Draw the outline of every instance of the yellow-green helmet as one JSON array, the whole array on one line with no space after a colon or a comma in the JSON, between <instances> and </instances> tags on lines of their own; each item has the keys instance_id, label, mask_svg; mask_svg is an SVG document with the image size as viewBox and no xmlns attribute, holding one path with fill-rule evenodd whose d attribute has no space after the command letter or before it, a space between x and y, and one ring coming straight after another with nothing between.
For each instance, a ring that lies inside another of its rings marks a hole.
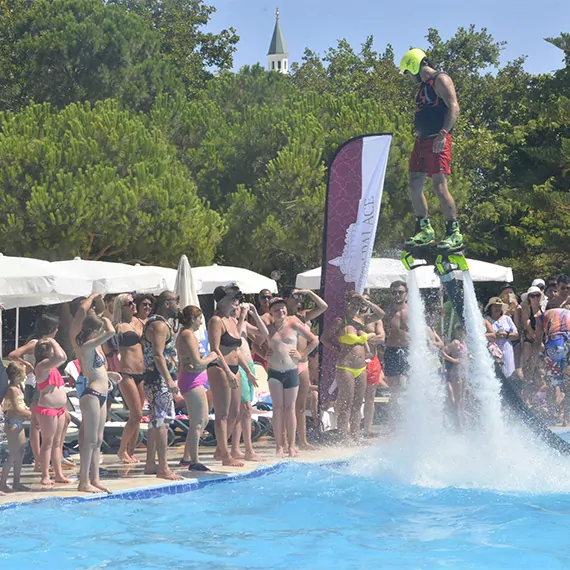
<instances>
[{"instance_id":1,"label":"yellow-green helmet","mask_svg":"<svg viewBox=\"0 0 570 570\"><path fill-rule=\"evenodd\" d=\"M420 70L420 65L423 59L427 57L424 51L418 48L413 48L408 51L403 57L400 63L400 68L403 73L407 71L413 75L417 75Z\"/></svg>"}]
</instances>

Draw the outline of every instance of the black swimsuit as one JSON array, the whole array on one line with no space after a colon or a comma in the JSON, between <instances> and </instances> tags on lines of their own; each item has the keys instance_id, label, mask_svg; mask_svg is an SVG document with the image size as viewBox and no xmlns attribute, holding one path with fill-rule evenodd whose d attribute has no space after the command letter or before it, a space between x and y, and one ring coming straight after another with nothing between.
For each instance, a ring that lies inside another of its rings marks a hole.
<instances>
[{"instance_id":1,"label":"black swimsuit","mask_svg":"<svg viewBox=\"0 0 570 570\"><path fill-rule=\"evenodd\" d=\"M125 332L116 334L115 337L117 341L120 348L127 348L141 344L141 337L134 331L125 331ZM137 386L144 380L144 374L134 374L121 372L121 376L127 376L132 377L135 382Z\"/></svg>"},{"instance_id":2,"label":"black swimsuit","mask_svg":"<svg viewBox=\"0 0 570 570\"><path fill-rule=\"evenodd\" d=\"M226 329L220 338L220 346L228 348L237 348L241 346L242 342L242 338L236 338L229 334ZM239 365L228 365L232 373L236 374L239 370ZM218 362L212 362L207 365L207 368L216 367L221 367Z\"/></svg>"}]
</instances>

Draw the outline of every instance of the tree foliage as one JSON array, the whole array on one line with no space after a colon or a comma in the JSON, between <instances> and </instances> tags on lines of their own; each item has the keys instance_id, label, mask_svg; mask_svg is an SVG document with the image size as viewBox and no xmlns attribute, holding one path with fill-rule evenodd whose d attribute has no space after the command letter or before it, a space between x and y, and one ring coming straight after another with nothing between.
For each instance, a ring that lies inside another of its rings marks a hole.
<instances>
[{"instance_id":1,"label":"tree foliage","mask_svg":"<svg viewBox=\"0 0 570 570\"><path fill-rule=\"evenodd\" d=\"M229 72L238 38L232 28L216 33L204 29L215 9L200 0L2 0L0 6L0 104L7 110L0 123L0 206L7 216L0 221L0 237L7 253L56 257L79 255L170 264L182 252L190 251L193 263L221 262L244 266L267 274L278 269L290 282L297 272L320 264L327 167L343 140L365 133L390 132L394 134L375 251L397 255L414 223L408 196L407 165L413 142L414 84L401 74L391 45L377 52L372 36L356 49L343 39L321 55L307 49L288 77L256 65ZM500 66L503 44L485 30L470 26L445 39L434 28L427 31L425 50L435 67L452 75L462 111L454 132L454 163L450 183L471 257L511 263L521 281L570 268L568 240L569 212L570 126L568 33L547 40L560 49L564 67L550 74L532 75L524 69L524 56ZM428 201L438 232L444 229L439 207L427 184Z\"/></svg>"},{"instance_id":2,"label":"tree foliage","mask_svg":"<svg viewBox=\"0 0 570 570\"><path fill-rule=\"evenodd\" d=\"M148 129L141 117L120 109L117 102L110 100L94 104L73 104L61 111L54 110L49 104L31 105L18 114L5 113L0 120L0 208L4 215L0 220L0 240L5 254L22 255L32 254L45 258L58 259L76 256L97 259L103 258L130 261L152 261L174 264L182 253L187 253L193 265L211 263L224 231L222 219L197 196L196 187L185 167L177 160L175 151L158 131Z\"/></svg>"}]
</instances>

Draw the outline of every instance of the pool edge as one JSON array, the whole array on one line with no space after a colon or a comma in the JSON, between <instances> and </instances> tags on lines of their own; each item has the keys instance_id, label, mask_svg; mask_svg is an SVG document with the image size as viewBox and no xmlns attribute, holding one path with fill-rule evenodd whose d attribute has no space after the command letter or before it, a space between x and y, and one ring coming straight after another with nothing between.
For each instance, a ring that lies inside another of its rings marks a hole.
<instances>
[{"instance_id":1,"label":"pool edge","mask_svg":"<svg viewBox=\"0 0 570 570\"><path fill-rule=\"evenodd\" d=\"M210 485L228 483L238 480L259 478L300 463L295 461L283 461L272 465L260 466L250 472L215 476L205 479L192 478L181 482L175 482L114 491L110 494L99 494L82 496L62 497L51 496L47 497L40 497L27 501L18 501L0 504L0 512L26 505L36 504L41 502L52 501L67 503L75 503L117 499L130 500L155 498L160 496L185 493L198 490ZM304 462L302 464L332 467L342 467L348 465L348 459L331 459L318 461Z\"/></svg>"}]
</instances>

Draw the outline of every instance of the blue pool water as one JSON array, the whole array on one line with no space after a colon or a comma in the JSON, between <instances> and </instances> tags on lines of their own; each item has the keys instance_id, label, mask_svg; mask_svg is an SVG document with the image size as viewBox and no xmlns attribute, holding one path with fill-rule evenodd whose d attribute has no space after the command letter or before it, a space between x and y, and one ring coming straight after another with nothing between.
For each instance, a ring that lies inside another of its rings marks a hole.
<instances>
[{"instance_id":1,"label":"blue pool water","mask_svg":"<svg viewBox=\"0 0 570 570\"><path fill-rule=\"evenodd\" d=\"M116 499L76 502L51 500L0 510L0 568L59 568L165 569L170 568L255 569L280 568L335 569L370 568L553 569L570 567L570 502L564 494L524 494L450 488L433 489L355 475L348 467L301 464L287 464L263 476L209 485L191 492L137 500Z\"/></svg>"}]
</instances>

